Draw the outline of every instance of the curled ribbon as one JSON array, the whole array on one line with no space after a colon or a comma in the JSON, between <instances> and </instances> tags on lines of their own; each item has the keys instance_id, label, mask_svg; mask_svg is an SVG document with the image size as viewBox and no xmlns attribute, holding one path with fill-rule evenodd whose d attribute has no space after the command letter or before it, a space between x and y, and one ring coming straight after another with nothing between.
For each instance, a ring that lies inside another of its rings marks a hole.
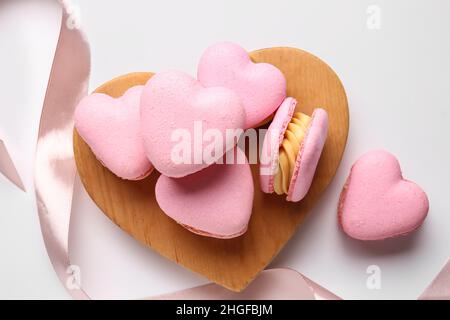
<instances>
[{"instance_id":1,"label":"curled ribbon","mask_svg":"<svg viewBox=\"0 0 450 320\"><path fill-rule=\"evenodd\" d=\"M72 146L73 118L74 110L80 99L87 94L90 69L90 54L88 42L81 31L73 24L66 4L61 2L63 6L61 28L41 115L37 146L34 177L37 208L44 242L53 266L59 278L74 299L89 299L88 294L81 287L65 285L71 277L72 270L69 256L68 240L73 189L76 172ZM149 299L314 299L336 300L340 298L294 270L283 268L266 270L241 293L234 293L214 284L208 284L172 293L148 298ZM420 297L420 299L450 299L450 261ZM14 183L23 189L23 185L2 140L0 140L0 171Z\"/></svg>"},{"instance_id":2,"label":"curled ribbon","mask_svg":"<svg viewBox=\"0 0 450 320\"><path fill-rule=\"evenodd\" d=\"M72 142L73 126L73 114L76 106L80 99L87 94L90 69L90 52L88 43L80 30L74 28L69 29L67 22L70 17L63 2L61 27L42 110L38 135L34 175L34 180L38 213L45 245L54 268L61 282L66 283L71 264L69 258L68 239L73 191L76 169L74 159ZM68 291L75 299L88 299L87 294L81 289L73 288Z\"/></svg>"}]
</instances>

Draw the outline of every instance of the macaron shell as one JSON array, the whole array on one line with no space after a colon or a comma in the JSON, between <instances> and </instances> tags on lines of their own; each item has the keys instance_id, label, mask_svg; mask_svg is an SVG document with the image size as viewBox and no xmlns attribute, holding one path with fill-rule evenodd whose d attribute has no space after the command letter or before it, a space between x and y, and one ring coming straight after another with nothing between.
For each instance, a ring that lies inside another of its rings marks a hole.
<instances>
[{"instance_id":1,"label":"macaron shell","mask_svg":"<svg viewBox=\"0 0 450 320\"><path fill-rule=\"evenodd\" d=\"M284 138L284 134L292 118L297 102L294 98L288 97L283 102L277 111L266 133L263 144L260 159L260 183L262 191L266 193L270 193L274 192L274 176L278 168L279 148Z\"/></svg>"},{"instance_id":2,"label":"macaron shell","mask_svg":"<svg viewBox=\"0 0 450 320\"><path fill-rule=\"evenodd\" d=\"M182 177L206 168L222 156L228 149L233 148L235 144L232 137L226 134L226 130L243 128L245 124L245 111L238 96L232 91L223 87L215 87L205 88L197 80L182 72L176 71L166 71L155 74L144 87L141 99L141 127L147 156L158 171L169 177ZM203 151L214 142L206 141L203 135L211 129L219 133L221 138L217 141L222 152L217 154L209 161L204 161ZM174 152L180 158L174 159ZM183 152L185 146L189 151ZM186 153L186 160L182 157ZM175 150L181 150L178 154Z\"/></svg>"},{"instance_id":3,"label":"macaron shell","mask_svg":"<svg viewBox=\"0 0 450 320\"><path fill-rule=\"evenodd\" d=\"M139 111L140 95L144 86L134 86L127 90L122 97L116 99L101 93L94 93L83 98L77 106L74 117L75 125L77 131L83 139L90 147L92 151L100 162L112 172L119 177L130 180L137 180L145 178L154 169L146 156L141 135L139 128Z\"/></svg>"},{"instance_id":4,"label":"macaron shell","mask_svg":"<svg viewBox=\"0 0 450 320\"><path fill-rule=\"evenodd\" d=\"M290 184L287 197L287 201L297 202L303 199L308 192L313 180L320 157L328 134L328 113L324 110L319 108L314 110L308 132L307 132L297 157L296 164Z\"/></svg>"},{"instance_id":5,"label":"macaron shell","mask_svg":"<svg viewBox=\"0 0 450 320\"><path fill-rule=\"evenodd\" d=\"M175 179L161 175L156 183L155 190L156 199L161 209L170 217L192 232L206 236L225 239L239 236L246 231L252 210L254 191L252 176L249 164L245 160L244 164L214 164L201 171L183 178ZM238 148L234 149L245 159L245 154Z\"/></svg>"},{"instance_id":6,"label":"macaron shell","mask_svg":"<svg viewBox=\"0 0 450 320\"><path fill-rule=\"evenodd\" d=\"M379 240L407 234L418 228L423 222L427 215L429 208L429 202L426 194L416 183L403 179L399 162L392 154L383 150L376 150L363 155L352 167L351 171L340 197L338 216L341 227L346 234L353 238L361 240Z\"/></svg>"},{"instance_id":7,"label":"macaron shell","mask_svg":"<svg viewBox=\"0 0 450 320\"><path fill-rule=\"evenodd\" d=\"M252 62L247 51L238 45L230 42L221 42L211 46L205 50L199 62L198 69L198 79L205 87L218 86L226 87L236 92L242 100L246 113L246 123L245 128L252 128L259 124L276 111L286 96L286 80L282 72L273 65L265 63L256 63Z\"/></svg>"}]
</instances>

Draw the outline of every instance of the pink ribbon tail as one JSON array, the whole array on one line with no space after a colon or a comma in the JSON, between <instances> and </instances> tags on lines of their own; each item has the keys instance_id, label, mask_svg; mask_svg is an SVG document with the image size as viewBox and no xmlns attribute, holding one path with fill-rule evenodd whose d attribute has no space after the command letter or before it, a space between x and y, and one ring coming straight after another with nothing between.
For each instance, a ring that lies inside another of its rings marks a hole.
<instances>
[{"instance_id":1,"label":"pink ribbon tail","mask_svg":"<svg viewBox=\"0 0 450 320\"><path fill-rule=\"evenodd\" d=\"M5 144L3 140L0 140L0 173L2 173L8 180L14 184L23 191L25 191L25 188L16 168L9 154Z\"/></svg>"},{"instance_id":2,"label":"pink ribbon tail","mask_svg":"<svg viewBox=\"0 0 450 320\"><path fill-rule=\"evenodd\" d=\"M343 299L339 297L327 289L323 287L306 277L302 275L302 276L304 280L308 285L311 289L313 293L316 300L341 300Z\"/></svg>"},{"instance_id":3,"label":"pink ribbon tail","mask_svg":"<svg viewBox=\"0 0 450 320\"><path fill-rule=\"evenodd\" d=\"M241 292L233 292L212 283L201 286L191 288L177 292L148 298L154 300L251 300L342 300L339 297L305 277L298 272L288 268L277 268L263 271L246 289Z\"/></svg>"},{"instance_id":4,"label":"pink ribbon tail","mask_svg":"<svg viewBox=\"0 0 450 320\"><path fill-rule=\"evenodd\" d=\"M69 285L68 281L73 281L73 269L69 261L68 240L71 209L74 181L76 170L74 160L72 143L73 129L73 113L78 102L87 92L90 69L90 53L88 44L80 30L76 29L69 29L66 22L69 17L65 7L63 7L61 28L42 110L36 153L34 177L36 197L39 218L44 241L51 261L58 276L74 298L81 299L88 297L75 283Z\"/></svg>"},{"instance_id":5,"label":"pink ribbon tail","mask_svg":"<svg viewBox=\"0 0 450 320\"><path fill-rule=\"evenodd\" d=\"M314 300L315 297L311 289L299 273L293 270L284 268L272 269L263 271L243 292L233 292L212 283L201 286L191 288L177 292L149 298L153 300L221 300Z\"/></svg>"},{"instance_id":6,"label":"pink ribbon tail","mask_svg":"<svg viewBox=\"0 0 450 320\"><path fill-rule=\"evenodd\" d=\"M419 300L450 300L450 261L449 259L442 269L432 282L419 297Z\"/></svg>"}]
</instances>

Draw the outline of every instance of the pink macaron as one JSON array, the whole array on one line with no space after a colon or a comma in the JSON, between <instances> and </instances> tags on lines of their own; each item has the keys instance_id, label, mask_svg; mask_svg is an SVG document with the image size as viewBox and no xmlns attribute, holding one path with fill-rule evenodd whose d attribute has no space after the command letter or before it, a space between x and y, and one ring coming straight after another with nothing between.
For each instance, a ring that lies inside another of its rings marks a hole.
<instances>
[{"instance_id":1,"label":"pink macaron","mask_svg":"<svg viewBox=\"0 0 450 320\"><path fill-rule=\"evenodd\" d=\"M141 117L140 122L144 144L147 156L158 171L169 177L183 177L206 168L220 158L237 143L237 137L227 133L229 130L236 133L241 132L245 124L245 111L237 94L231 90L223 87L205 87L198 81L185 73L177 71L164 71L156 74L148 81L143 90L141 98Z\"/></svg>"},{"instance_id":2,"label":"pink macaron","mask_svg":"<svg viewBox=\"0 0 450 320\"><path fill-rule=\"evenodd\" d=\"M236 152L236 156L245 161L231 164L214 164L203 170L182 178L172 178L162 175L158 179L155 188L156 199L161 209L170 217L190 231L200 235L224 239L237 237L246 232L252 210L254 188L250 166L246 160L245 155L238 147L226 153Z\"/></svg>"},{"instance_id":3,"label":"pink macaron","mask_svg":"<svg viewBox=\"0 0 450 320\"><path fill-rule=\"evenodd\" d=\"M327 137L328 129L328 116L326 111L319 108L314 110L312 116L308 116L300 112L295 112L297 102L293 97L288 97L284 101L276 113L274 119L269 127L264 140L260 160L260 182L262 191L266 193L271 193L275 192L280 195L285 194L287 201L297 202L303 199L306 195L312 183L315 172Z\"/></svg>"},{"instance_id":4,"label":"pink macaron","mask_svg":"<svg viewBox=\"0 0 450 320\"><path fill-rule=\"evenodd\" d=\"M103 165L120 178L131 180L137 180L142 179L149 175L153 169L153 167L147 158L140 130L140 97L142 92L143 86L136 86L129 89L120 98L114 98L102 93L93 93L83 98L79 103L76 109L74 119L76 128L78 133L89 146L97 158Z\"/></svg>"},{"instance_id":5,"label":"pink macaron","mask_svg":"<svg viewBox=\"0 0 450 320\"><path fill-rule=\"evenodd\" d=\"M260 124L275 112L286 96L286 80L282 72L273 65L266 63L253 63L246 50L238 45L230 42L220 42L207 48L200 59L198 67L198 79L205 87L220 86L226 87L236 92L242 100L246 113L246 121L245 128L251 128Z\"/></svg>"},{"instance_id":6,"label":"pink macaron","mask_svg":"<svg viewBox=\"0 0 450 320\"><path fill-rule=\"evenodd\" d=\"M380 240L408 234L415 230L422 224L426 217L429 209L429 202L426 194L417 184L402 177L400 165L396 157L384 150L375 150L367 153L357 160L352 167L340 197L338 212L339 223L346 234L353 238L361 240Z\"/></svg>"}]
</instances>

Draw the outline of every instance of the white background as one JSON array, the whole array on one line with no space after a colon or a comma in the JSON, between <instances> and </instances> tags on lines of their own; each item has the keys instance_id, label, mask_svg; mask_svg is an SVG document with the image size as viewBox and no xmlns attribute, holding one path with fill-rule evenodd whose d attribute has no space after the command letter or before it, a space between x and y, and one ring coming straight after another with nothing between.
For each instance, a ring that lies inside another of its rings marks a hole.
<instances>
[{"instance_id":1,"label":"white background","mask_svg":"<svg viewBox=\"0 0 450 320\"><path fill-rule=\"evenodd\" d=\"M229 40L239 43L249 50L273 46L295 46L314 53L330 64L339 75L346 89L350 107L351 125L347 149L336 177L319 203L293 238L274 261L271 267L292 267L346 299L416 299L450 256L450 97L450 1L364 1L360 0L334 1L229 1L106 1L79 0L73 2L80 9L82 26L89 38L92 55L91 89L117 75L134 71L158 71L169 68L179 69L195 74L197 61L205 47L216 41ZM39 116L60 24L60 10L55 0L25 1L0 0L0 137L5 139L29 191L32 187L32 161ZM93 298L137 298L184 288L207 282L203 278L178 266L139 244L110 222L93 204L78 182L70 237L72 262L80 266L82 285ZM422 228L409 237L377 242L361 242L347 238L337 226L336 207L340 190L352 163L363 153L374 148L384 148L399 156L406 177L419 183L428 193L431 206L429 216ZM69 298L53 272L42 241L32 192L22 193L0 175L0 298ZM381 290L368 290L366 268L374 264L381 268ZM378 31L367 28L367 7L374 4L381 8L381 27Z\"/></svg>"}]
</instances>

